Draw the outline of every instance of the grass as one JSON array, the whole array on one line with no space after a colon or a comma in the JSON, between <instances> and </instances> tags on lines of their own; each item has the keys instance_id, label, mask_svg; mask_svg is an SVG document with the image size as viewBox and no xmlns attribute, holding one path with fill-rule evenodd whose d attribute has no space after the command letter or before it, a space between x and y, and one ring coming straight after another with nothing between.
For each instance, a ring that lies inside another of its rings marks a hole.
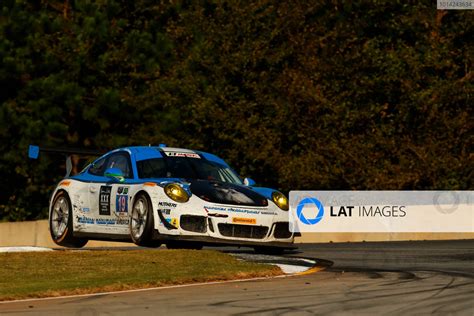
<instances>
[{"instance_id":1,"label":"grass","mask_svg":"<svg viewBox=\"0 0 474 316\"><path fill-rule=\"evenodd\" d=\"M152 287L167 285L222 280L227 280L278 275L282 273L279 267L241 261L227 254L206 250L152 250L120 251L61 251L34 253L0 253L0 300L6 300L90 293Z\"/></svg>"}]
</instances>

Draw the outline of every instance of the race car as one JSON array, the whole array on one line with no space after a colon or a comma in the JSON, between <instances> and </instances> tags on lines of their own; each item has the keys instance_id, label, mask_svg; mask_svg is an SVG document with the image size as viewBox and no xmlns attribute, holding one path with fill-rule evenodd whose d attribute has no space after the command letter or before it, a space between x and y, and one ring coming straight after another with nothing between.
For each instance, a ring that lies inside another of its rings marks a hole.
<instances>
[{"instance_id":1,"label":"race car","mask_svg":"<svg viewBox=\"0 0 474 316\"><path fill-rule=\"evenodd\" d=\"M258 252L279 252L292 246L295 236L289 231L288 214L289 204L286 196L277 190L255 186L255 182L248 178L243 179L222 159L210 153L161 145L128 147L116 149L104 154L75 175L66 177L59 182L51 197L49 211L49 226L51 237L57 245L69 247L83 247L90 240L105 240L132 241L137 245L147 247L157 247L165 243L168 248L185 248L200 249L204 245L228 245L253 247ZM30 145L30 158L37 158L41 148Z\"/></svg>"}]
</instances>

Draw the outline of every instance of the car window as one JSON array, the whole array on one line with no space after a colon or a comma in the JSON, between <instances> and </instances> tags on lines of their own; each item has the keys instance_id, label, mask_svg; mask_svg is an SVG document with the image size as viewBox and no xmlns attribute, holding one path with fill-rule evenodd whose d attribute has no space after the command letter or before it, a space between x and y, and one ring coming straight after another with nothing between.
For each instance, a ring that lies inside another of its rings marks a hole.
<instances>
[{"instance_id":1,"label":"car window","mask_svg":"<svg viewBox=\"0 0 474 316\"><path fill-rule=\"evenodd\" d=\"M220 164L202 159L179 157L168 157L166 158L155 158L136 162L137 164L138 174L139 178L175 178L196 179L213 180L232 183L242 184L242 181L234 171L228 167Z\"/></svg>"},{"instance_id":2,"label":"car window","mask_svg":"<svg viewBox=\"0 0 474 316\"><path fill-rule=\"evenodd\" d=\"M163 159L147 159L149 160L139 161L137 162L138 174L139 178L162 178L166 177L166 167L165 163Z\"/></svg>"},{"instance_id":3,"label":"car window","mask_svg":"<svg viewBox=\"0 0 474 316\"><path fill-rule=\"evenodd\" d=\"M133 178L133 173L131 167L130 159L128 154L124 152L119 152L107 156L98 160L93 163L88 172L91 174L99 176L104 176L105 170L109 168L117 168L121 170L125 178Z\"/></svg>"},{"instance_id":4,"label":"car window","mask_svg":"<svg viewBox=\"0 0 474 316\"><path fill-rule=\"evenodd\" d=\"M103 176L103 175L105 171L105 164L107 157L104 157L92 163L92 165L89 170L89 173L99 176Z\"/></svg>"},{"instance_id":5,"label":"car window","mask_svg":"<svg viewBox=\"0 0 474 316\"><path fill-rule=\"evenodd\" d=\"M121 152L110 155L106 163L107 167L106 169L113 168L117 168L121 170L125 178L132 178L132 173L130 161L129 156L127 153Z\"/></svg>"}]
</instances>

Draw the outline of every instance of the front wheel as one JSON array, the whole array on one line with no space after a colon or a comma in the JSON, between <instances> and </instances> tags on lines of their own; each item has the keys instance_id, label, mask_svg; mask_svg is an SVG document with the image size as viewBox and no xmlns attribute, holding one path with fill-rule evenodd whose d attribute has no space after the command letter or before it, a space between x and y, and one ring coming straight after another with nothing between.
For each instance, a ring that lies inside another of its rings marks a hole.
<instances>
[{"instance_id":1,"label":"front wheel","mask_svg":"<svg viewBox=\"0 0 474 316\"><path fill-rule=\"evenodd\" d=\"M71 203L68 194L64 191L59 191L54 198L49 218L49 228L51 237L56 244L61 246L75 248L80 248L86 245L88 241L87 239L73 237L73 225L72 221L73 217Z\"/></svg>"},{"instance_id":2,"label":"front wheel","mask_svg":"<svg viewBox=\"0 0 474 316\"><path fill-rule=\"evenodd\" d=\"M150 201L148 197L145 193L139 193L135 199L132 209L131 213L130 226L130 235L134 243L139 246L148 247L157 247L161 246L161 243L157 241L152 239L153 232L154 228L154 222L153 213Z\"/></svg>"}]
</instances>

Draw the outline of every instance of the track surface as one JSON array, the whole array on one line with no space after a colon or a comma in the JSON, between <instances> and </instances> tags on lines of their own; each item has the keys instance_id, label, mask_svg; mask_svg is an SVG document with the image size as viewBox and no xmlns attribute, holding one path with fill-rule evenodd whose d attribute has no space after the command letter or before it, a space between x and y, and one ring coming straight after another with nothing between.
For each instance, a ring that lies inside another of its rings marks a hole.
<instances>
[{"instance_id":1,"label":"track surface","mask_svg":"<svg viewBox=\"0 0 474 316\"><path fill-rule=\"evenodd\" d=\"M323 271L313 274L265 280L196 286L129 293L120 293L101 296L82 297L0 304L0 314L88 315L111 314L115 315L198 314L266 315L345 314L386 314L391 315L410 314L474 315L474 240L459 241L435 241L327 244L302 244L298 251L285 256L320 258L334 262L332 266Z\"/></svg>"}]
</instances>

